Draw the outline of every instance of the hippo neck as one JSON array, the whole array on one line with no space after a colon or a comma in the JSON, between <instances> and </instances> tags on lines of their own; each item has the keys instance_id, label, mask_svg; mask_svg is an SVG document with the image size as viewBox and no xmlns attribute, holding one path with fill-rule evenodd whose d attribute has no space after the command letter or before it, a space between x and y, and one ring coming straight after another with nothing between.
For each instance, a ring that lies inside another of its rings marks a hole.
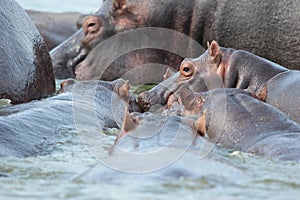
<instances>
[{"instance_id":1,"label":"hippo neck","mask_svg":"<svg viewBox=\"0 0 300 200\"><path fill-rule=\"evenodd\" d=\"M223 53L225 57L229 57L226 69L224 76L224 83L225 87L230 88L235 88L246 89L250 91L255 93L259 91L266 83L269 79L282 72L287 70L287 69L277 64L255 55L245 51L239 50L228 49Z\"/></svg>"}]
</instances>

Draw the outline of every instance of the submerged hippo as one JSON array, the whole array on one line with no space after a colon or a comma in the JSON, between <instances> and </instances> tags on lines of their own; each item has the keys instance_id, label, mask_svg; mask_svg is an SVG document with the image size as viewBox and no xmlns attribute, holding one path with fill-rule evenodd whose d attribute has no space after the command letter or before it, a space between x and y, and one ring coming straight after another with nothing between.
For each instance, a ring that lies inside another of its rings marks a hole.
<instances>
[{"instance_id":1,"label":"submerged hippo","mask_svg":"<svg viewBox=\"0 0 300 200\"><path fill-rule=\"evenodd\" d=\"M183 61L180 68L180 71L151 90L140 95L139 102L144 109L149 110L152 106L157 104L161 105L165 105L170 95L179 89L184 85L192 89L196 92L200 92L222 87L229 88L236 88L245 89L255 94L262 100L278 108L300 124L300 88L297 83L300 81L300 71L294 70L289 70L277 64L257 56L246 51L220 47L214 40L206 52L199 57L194 59L188 58Z\"/></svg>"},{"instance_id":2,"label":"submerged hippo","mask_svg":"<svg viewBox=\"0 0 300 200\"><path fill-rule=\"evenodd\" d=\"M221 88L198 94L194 94L187 90L181 91L181 100L190 115L199 115L198 119L194 123L195 128L201 136L208 137L210 141L218 143L240 151L252 153L269 158L281 160L289 160L300 161L300 125L289 119L285 114L273 107L253 97L253 95L239 89L221 89Z\"/></svg>"},{"instance_id":3,"label":"submerged hippo","mask_svg":"<svg viewBox=\"0 0 300 200\"><path fill-rule=\"evenodd\" d=\"M105 0L102 4L97 14L86 19L87 27L77 33L65 43L51 52L55 73L57 78L76 77L80 79L114 79L120 76L125 72L135 66L149 62L157 62L177 68L177 64L183 59L168 52L144 50L139 55L131 51L131 54L120 59L112 58L114 69L109 70L106 74L100 73L103 77L95 76L95 71L104 66L100 57L109 57L114 52L120 50L109 46L105 49L111 48L112 50L104 53L98 48L102 41L117 33L132 29L144 27L162 27L174 30L189 36L203 46L205 46L207 41L217 40L221 45L226 46L243 49L261 56L287 67L291 69L298 69L300 46L297 31L300 27L300 15L299 2L294 0L282 1L277 0L257 1L232 1L222 0L217 2L208 0L193 0L188 2L177 0L168 0L164 1L152 0L148 1L132 0ZM179 45L174 48L183 48ZM150 60L146 57L150 54ZM200 54L200 51L194 54Z\"/></svg>"},{"instance_id":4,"label":"submerged hippo","mask_svg":"<svg viewBox=\"0 0 300 200\"><path fill-rule=\"evenodd\" d=\"M46 47L49 51L53 49L55 47L63 42L75 33L78 29L77 23L77 19L79 19L82 14L75 12L57 13L49 12L45 12L30 10L26 10L27 13L41 34L45 42Z\"/></svg>"},{"instance_id":5,"label":"submerged hippo","mask_svg":"<svg viewBox=\"0 0 300 200\"><path fill-rule=\"evenodd\" d=\"M1 0L0 15L1 15L0 22L1 31L0 38L0 98L10 99L13 104L27 102L36 99L40 99L49 95L55 92L55 88L53 70L49 54L45 47L42 37L31 21L29 17L21 7L13 0Z\"/></svg>"},{"instance_id":6,"label":"submerged hippo","mask_svg":"<svg viewBox=\"0 0 300 200\"><path fill-rule=\"evenodd\" d=\"M0 156L14 156L21 157L37 155L43 151L47 145L53 141L60 134L64 134L65 129L75 129L79 131L82 129L88 129L87 132L91 132L99 134L107 128L117 128L123 116L123 112L126 102L122 98L127 97L124 93L123 87L127 85L126 81L119 79L113 82L103 82L99 81L89 82L78 82L74 80L68 80L62 83L61 94L38 101L33 101L0 109ZM121 98L114 94L119 94ZM94 126L89 126L91 124Z\"/></svg>"}]
</instances>

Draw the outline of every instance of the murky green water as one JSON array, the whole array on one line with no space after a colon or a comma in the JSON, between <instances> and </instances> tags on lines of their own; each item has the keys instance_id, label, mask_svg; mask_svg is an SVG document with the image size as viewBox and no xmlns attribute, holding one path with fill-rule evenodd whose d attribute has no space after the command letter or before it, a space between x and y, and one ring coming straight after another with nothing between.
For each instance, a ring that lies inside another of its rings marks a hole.
<instances>
[{"instance_id":1,"label":"murky green water","mask_svg":"<svg viewBox=\"0 0 300 200\"><path fill-rule=\"evenodd\" d=\"M71 128L64 128L58 136L48 141L46 150L39 157L22 158L8 157L0 159L0 199L76 199L80 200L87 199L204 199L239 199L243 200L248 199L299 199L300 193L300 163L278 162L269 160L238 152L229 152L225 149L218 149L216 154L214 154L207 164L204 162L198 167L202 169L199 177L195 178L188 178L184 176L179 176L167 181L161 181L153 179L148 179L138 178L134 175L121 176L117 176L114 182L108 181L97 181L97 177L94 179L85 178L85 172L98 163L100 169L102 165L89 153L86 147L82 144L77 131ZM69 11L68 6L64 1L59 1L57 5L50 0L39 4L37 0L22 0L24 4L31 8L43 10L44 3L48 3L47 10L55 11L59 6L59 11ZM72 0L72 7L76 6L76 12L82 8L82 1L76 1ZM113 140L112 136L106 136L109 142ZM186 163L188 168L190 163Z\"/></svg>"}]
</instances>

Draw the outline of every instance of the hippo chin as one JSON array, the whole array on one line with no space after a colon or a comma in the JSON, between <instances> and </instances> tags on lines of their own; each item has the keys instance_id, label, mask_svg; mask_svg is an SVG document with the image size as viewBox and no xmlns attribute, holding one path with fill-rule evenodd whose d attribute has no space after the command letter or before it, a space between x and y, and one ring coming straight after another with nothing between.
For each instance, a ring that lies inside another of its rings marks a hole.
<instances>
[{"instance_id":1,"label":"hippo chin","mask_svg":"<svg viewBox=\"0 0 300 200\"><path fill-rule=\"evenodd\" d=\"M160 57L161 52L151 51L141 55L133 53L121 58L110 58L115 62L109 66L113 68L112 73L107 73L102 76L93 76L95 71L104 66L99 57L108 57L112 55L109 52L101 51L96 47L109 36L105 30L112 30L113 35L129 30L145 27L161 27L174 30L184 34L190 37L204 47L207 42L217 38L222 46L228 46L245 50L273 61L290 69L299 69L298 63L300 62L299 57L300 48L297 31L300 27L300 23L298 6L298 2L293 0L281 1L278 0L274 1L269 0L265 1L256 0L250 2L246 0L236 1L232 1L222 0L217 2L209 0L194 0L187 2L179 0L167 0L163 1L153 0L149 1L131 0L105 0L96 15L88 17L92 19L97 16L100 20L93 20L88 24L89 28L84 28L79 31L65 43L51 52L56 77L75 77L81 79L108 79L112 80L121 76L127 71L131 69L133 64L137 65L151 62L165 64L176 69L183 58L168 53ZM90 42L94 44L83 44L86 37L93 38ZM198 56L201 52L199 51L185 57L193 57ZM149 54L154 54L154 58L146 59ZM176 48L183 49L179 44ZM104 19L110 23L103 23ZM118 51L118 48L112 51ZM285 38L284 43L282 39Z\"/></svg>"},{"instance_id":2,"label":"hippo chin","mask_svg":"<svg viewBox=\"0 0 300 200\"><path fill-rule=\"evenodd\" d=\"M139 96L139 104L147 110L152 106L157 104L166 105L169 95L181 89L183 85L191 89L196 92L201 92L217 88L234 88L245 89L253 93L262 100L280 109L297 122L300 123L300 103L299 99L300 95L300 89L295 82L300 82L300 72L295 70L289 70L277 64L257 56L246 51L220 47L214 40L206 52L199 57L194 59L188 58L183 61L180 67L180 72L179 72L157 86Z\"/></svg>"},{"instance_id":3,"label":"hippo chin","mask_svg":"<svg viewBox=\"0 0 300 200\"><path fill-rule=\"evenodd\" d=\"M39 99L49 96L55 92L54 76L51 62L49 54L45 47L43 39L26 13L14 0L1 0L0 15L1 15L0 24L1 29L0 42L0 98L10 99L13 104L21 103Z\"/></svg>"}]
</instances>

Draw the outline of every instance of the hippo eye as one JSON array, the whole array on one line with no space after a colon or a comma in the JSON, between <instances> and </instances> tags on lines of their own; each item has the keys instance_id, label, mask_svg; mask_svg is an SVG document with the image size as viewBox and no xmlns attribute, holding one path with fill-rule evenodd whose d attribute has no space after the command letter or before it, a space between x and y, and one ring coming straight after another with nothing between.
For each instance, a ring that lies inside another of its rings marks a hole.
<instances>
[{"instance_id":1,"label":"hippo eye","mask_svg":"<svg viewBox=\"0 0 300 200\"><path fill-rule=\"evenodd\" d=\"M188 67L184 67L183 70L185 72L189 72L190 68Z\"/></svg>"},{"instance_id":2,"label":"hippo eye","mask_svg":"<svg viewBox=\"0 0 300 200\"><path fill-rule=\"evenodd\" d=\"M191 77L189 76L193 75L194 69L194 65L193 67L192 63L188 62L186 62L182 64L180 68L180 72L183 77Z\"/></svg>"}]
</instances>

